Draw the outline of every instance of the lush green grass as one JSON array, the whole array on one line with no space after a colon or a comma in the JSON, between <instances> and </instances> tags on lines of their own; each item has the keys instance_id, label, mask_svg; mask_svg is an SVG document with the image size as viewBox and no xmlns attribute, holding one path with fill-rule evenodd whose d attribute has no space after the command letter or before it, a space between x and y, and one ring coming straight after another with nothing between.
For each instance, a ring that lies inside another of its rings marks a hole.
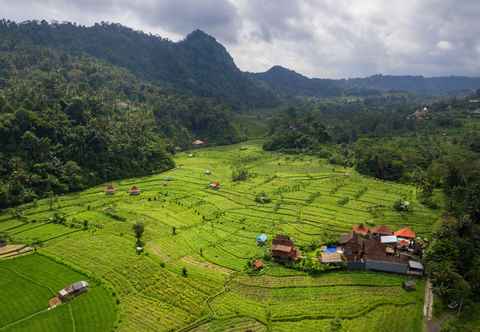
<instances>
[{"instance_id":1,"label":"lush green grass","mask_svg":"<svg viewBox=\"0 0 480 332\"><path fill-rule=\"evenodd\" d=\"M321 241L350 230L352 225L363 222L369 225L386 224L394 228L412 226L421 236L428 237L440 211L426 208L417 201L415 187L378 181L360 176L353 170L330 165L324 160L308 156L290 156L262 151L258 143L246 143L239 145L196 150L193 157L184 152L176 156L177 168L165 173L137 179L128 179L116 182L117 194L107 197L100 186L80 193L58 197L53 203L46 199L0 215L0 228L19 242L41 241L40 251L74 265L80 269L106 281L114 287L120 301L120 315L118 327L119 331L164 331L180 329L206 331L238 330L241 326L254 331L263 331L270 328L276 331L311 331L313 326L328 330L332 320L340 318L345 331L389 330L394 331L414 331L420 328L423 283L419 284L417 292L407 293L400 288L403 277L383 274L336 272L314 277L270 263L261 276L249 276L244 269L252 257L263 255L267 249L256 247L255 236L264 231L270 238L279 233L289 234L299 246ZM136 255L132 226L138 220L145 224L146 254ZM247 167L254 176L243 182L231 182L232 166ZM411 201L414 210L406 215L395 212L391 206L401 197ZM66 214L67 226L47 223L55 212ZM268 204L256 204L254 197L264 191L273 201ZM136 198L125 193L134 183L141 188L142 194ZM208 182L221 181L221 190L215 191L207 188ZM409 320L410 324L397 324L396 316ZM80 226L85 219L90 227L85 230ZM183 266L188 270L188 277L181 276ZM77 324L83 324L81 318L74 317ZM14 216L22 215L21 221ZM45 292L40 288L34 292Z\"/></svg>"},{"instance_id":2,"label":"lush green grass","mask_svg":"<svg viewBox=\"0 0 480 332\"><path fill-rule=\"evenodd\" d=\"M0 330L11 331L43 331L47 332L62 331L110 331L115 323L116 317L115 301L109 291L96 282L77 272L44 256L37 254L33 254L22 257L0 261L0 288L2 296L2 305L0 309ZM71 283L87 279L91 285L89 291L68 303L47 311L49 299L55 296L56 292Z\"/></svg>"}]
</instances>

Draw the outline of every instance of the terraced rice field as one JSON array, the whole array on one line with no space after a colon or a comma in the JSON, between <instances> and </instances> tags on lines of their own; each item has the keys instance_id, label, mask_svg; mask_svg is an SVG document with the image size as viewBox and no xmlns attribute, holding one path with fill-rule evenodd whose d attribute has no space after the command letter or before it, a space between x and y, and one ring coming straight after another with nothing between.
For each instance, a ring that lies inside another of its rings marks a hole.
<instances>
[{"instance_id":1,"label":"terraced rice field","mask_svg":"<svg viewBox=\"0 0 480 332\"><path fill-rule=\"evenodd\" d=\"M114 298L108 290L93 280L89 280L85 275L79 273L44 256L37 254L33 254L22 257L0 261L0 288L2 300L2 305L0 309L0 331L86 331L109 331L113 328L116 318L116 308ZM52 310L48 310L49 299L55 296L58 291L71 283L86 279L90 282L90 288L88 292Z\"/></svg>"},{"instance_id":2,"label":"terraced rice field","mask_svg":"<svg viewBox=\"0 0 480 332\"><path fill-rule=\"evenodd\" d=\"M395 229L407 225L413 227L421 237L428 237L440 211L426 208L417 202L415 187L378 181L360 176L353 170L330 165L324 160L307 156L291 156L264 152L257 143L197 150L189 157L189 152L176 155L177 168L161 174L114 182L117 192L114 196L104 195L104 185L79 193L42 201L0 214L0 232L6 232L16 241L29 244L34 241L41 244L38 251L66 262L112 286L118 298L119 317L115 328L120 331L330 331L333 325L340 324L343 331L421 331L423 282L419 280L416 292L404 292L400 286L405 277L376 273L328 272L316 277L268 262L265 270L257 275L248 274L245 267L253 257L262 257L269 248L256 246L255 238L258 233L266 233L270 239L277 233L289 234L298 246L306 246L350 230L353 224L364 223L368 225L386 224ZM132 225L139 220L145 224L145 253L137 256ZM231 174L233 165L244 165L255 175L245 182L231 182ZM402 214L394 211L391 206L399 198L410 200L413 212ZM253 198L262 191L273 199L270 204L257 204ZM50 222L54 213L65 213L67 225L60 225ZM133 185L139 186L142 192L138 197L129 196L126 191ZM221 189L217 191L207 188L210 181L220 181ZM188 270L187 276L183 276L182 267ZM82 227L85 219L88 223L87 230Z\"/></svg>"}]
</instances>

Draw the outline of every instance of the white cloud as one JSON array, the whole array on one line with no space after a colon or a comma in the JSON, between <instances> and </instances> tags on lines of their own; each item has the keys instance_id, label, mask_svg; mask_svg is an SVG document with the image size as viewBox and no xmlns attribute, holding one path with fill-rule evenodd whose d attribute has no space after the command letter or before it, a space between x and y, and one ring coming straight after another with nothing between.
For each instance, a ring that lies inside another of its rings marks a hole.
<instances>
[{"instance_id":1,"label":"white cloud","mask_svg":"<svg viewBox=\"0 0 480 332\"><path fill-rule=\"evenodd\" d=\"M442 40L437 43L437 48L439 48L441 50L445 50L445 51L454 49L453 48L453 45L448 41Z\"/></svg>"},{"instance_id":2,"label":"white cloud","mask_svg":"<svg viewBox=\"0 0 480 332\"><path fill-rule=\"evenodd\" d=\"M211 34L227 46L241 70L262 71L278 64L315 77L347 77L371 75L376 73L395 74L420 74L430 76L457 74L480 76L480 70L478 37L480 33L480 2L476 0L405 0L399 1L369 0L146 0L139 1L125 0L12 0L0 0L3 15L7 18L18 20L33 19L51 19L75 21L84 24L91 24L97 21L112 21L177 40L190 31L199 28Z\"/></svg>"}]
</instances>

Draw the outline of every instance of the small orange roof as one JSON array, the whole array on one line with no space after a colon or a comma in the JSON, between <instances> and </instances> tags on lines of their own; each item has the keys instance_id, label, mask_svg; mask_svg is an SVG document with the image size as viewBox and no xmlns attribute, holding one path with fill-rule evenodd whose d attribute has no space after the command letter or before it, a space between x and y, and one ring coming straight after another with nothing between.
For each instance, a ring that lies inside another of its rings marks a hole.
<instances>
[{"instance_id":1,"label":"small orange roof","mask_svg":"<svg viewBox=\"0 0 480 332\"><path fill-rule=\"evenodd\" d=\"M258 259L256 259L253 264L253 267L258 270L263 268L264 266L264 264L262 260Z\"/></svg>"},{"instance_id":2,"label":"small orange roof","mask_svg":"<svg viewBox=\"0 0 480 332\"><path fill-rule=\"evenodd\" d=\"M135 185L131 187L130 191L139 191L140 189L136 186Z\"/></svg>"},{"instance_id":3,"label":"small orange roof","mask_svg":"<svg viewBox=\"0 0 480 332\"><path fill-rule=\"evenodd\" d=\"M401 229L393 234L397 236L397 237L413 239L416 237L416 233L408 227Z\"/></svg>"},{"instance_id":4,"label":"small orange roof","mask_svg":"<svg viewBox=\"0 0 480 332\"><path fill-rule=\"evenodd\" d=\"M367 227L362 224L358 225L356 225L352 227L352 231L355 233L363 235L367 235L369 232L369 228Z\"/></svg>"}]
</instances>

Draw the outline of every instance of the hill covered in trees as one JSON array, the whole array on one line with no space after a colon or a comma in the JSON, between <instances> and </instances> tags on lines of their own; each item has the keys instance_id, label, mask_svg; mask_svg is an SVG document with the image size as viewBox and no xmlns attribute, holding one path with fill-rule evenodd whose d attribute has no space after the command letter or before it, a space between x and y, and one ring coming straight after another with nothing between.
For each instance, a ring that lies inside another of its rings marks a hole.
<instances>
[{"instance_id":1,"label":"hill covered in trees","mask_svg":"<svg viewBox=\"0 0 480 332\"><path fill-rule=\"evenodd\" d=\"M3 48L12 49L27 45L31 45L59 49L69 53L88 55L128 70L139 78L164 87L171 87L183 92L206 97L214 97L237 107L262 107L275 105L277 101L270 91L262 87L238 69L228 51L212 37L199 30L193 31L183 41L175 42L153 35L133 30L118 24L100 23L89 27L68 23L52 23L32 21L19 24L5 20L0 23L0 37Z\"/></svg>"},{"instance_id":2,"label":"hill covered in trees","mask_svg":"<svg viewBox=\"0 0 480 332\"><path fill-rule=\"evenodd\" d=\"M228 144L240 141L241 136L233 124L230 108L212 99L180 94L169 88L162 88L138 77L128 70L82 53L47 47L13 38L0 38L0 208L32 201L41 197L78 190L113 179L145 175L171 168L175 165L170 156L176 148L190 146L193 139L200 138L212 144ZM3 23L3 33L11 28Z\"/></svg>"}]
</instances>

